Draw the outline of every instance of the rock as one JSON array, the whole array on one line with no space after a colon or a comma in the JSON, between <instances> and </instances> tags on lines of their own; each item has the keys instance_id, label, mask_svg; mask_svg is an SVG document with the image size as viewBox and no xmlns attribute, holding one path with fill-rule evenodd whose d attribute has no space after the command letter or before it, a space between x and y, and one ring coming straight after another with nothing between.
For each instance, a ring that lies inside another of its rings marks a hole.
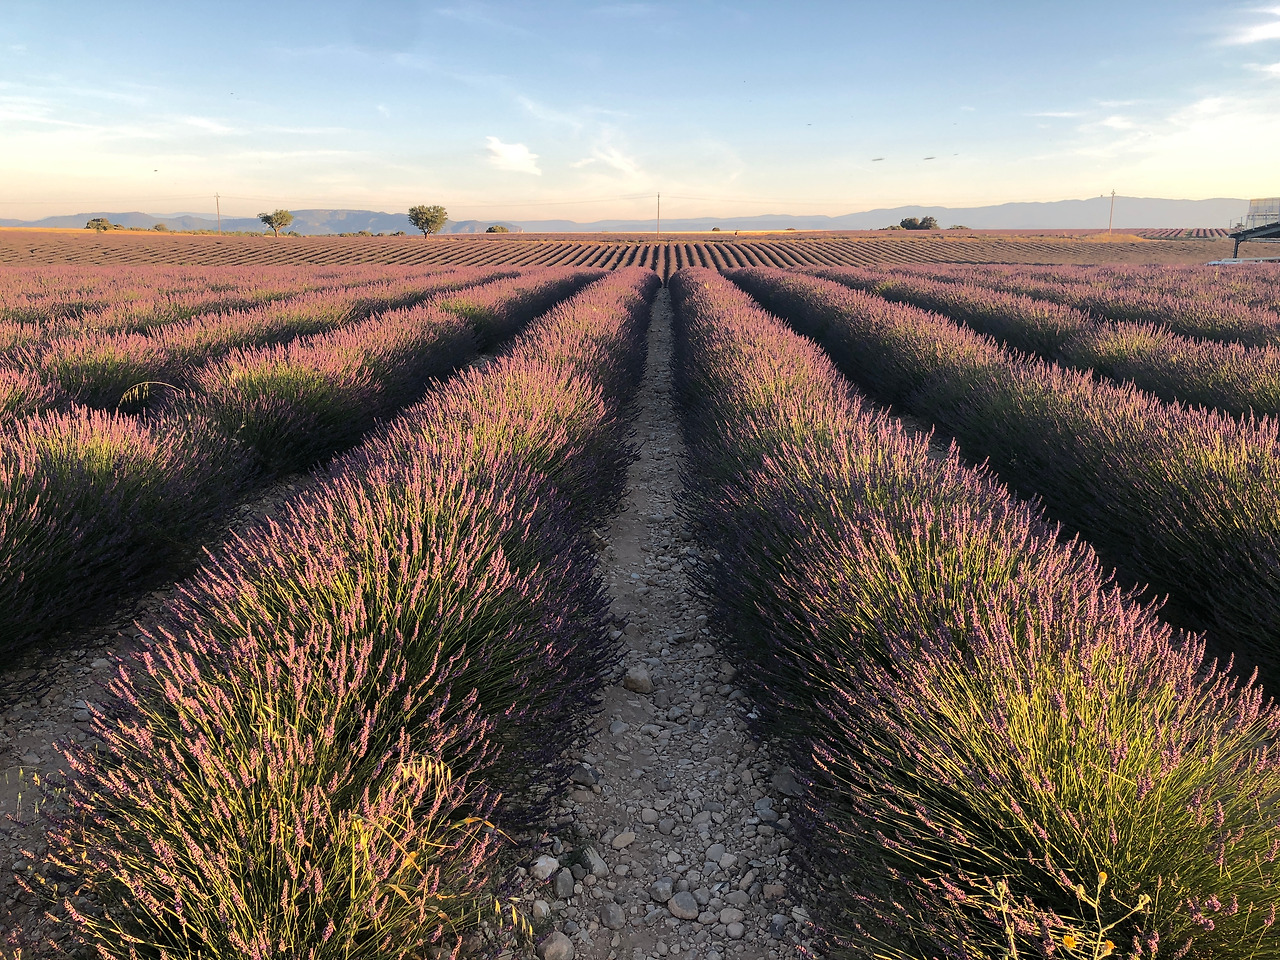
<instances>
[{"instance_id":1,"label":"rock","mask_svg":"<svg viewBox=\"0 0 1280 960\"><path fill-rule=\"evenodd\" d=\"M696 920L700 914L699 906L693 895L687 892L679 892L672 896L666 906L674 917L684 920Z\"/></svg>"},{"instance_id":2,"label":"rock","mask_svg":"<svg viewBox=\"0 0 1280 960\"><path fill-rule=\"evenodd\" d=\"M636 838L635 832L627 831L614 837L611 844L614 849L620 850L624 849L632 843Z\"/></svg>"},{"instance_id":3,"label":"rock","mask_svg":"<svg viewBox=\"0 0 1280 960\"><path fill-rule=\"evenodd\" d=\"M575 953L575 949L571 940L563 933L555 930L537 946L537 956L543 960L573 960Z\"/></svg>"},{"instance_id":4,"label":"rock","mask_svg":"<svg viewBox=\"0 0 1280 960\"><path fill-rule=\"evenodd\" d=\"M601 856L597 853L593 847L587 847L584 851L584 855L587 861L587 865L591 873L597 877L603 878L608 876L610 872L607 865Z\"/></svg>"},{"instance_id":5,"label":"rock","mask_svg":"<svg viewBox=\"0 0 1280 960\"><path fill-rule=\"evenodd\" d=\"M742 910L732 907L726 907L719 912L719 922L726 924L743 921L745 915Z\"/></svg>"},{"instance_id":6,"label":"rock","mask_svg":"<svg viewBox=\"0 0 1280 960\"><path fill-rule=\"evenodd\" d=\"M655 688L648 669L643 665L635 665L628 669L623 680L623 686L627 689L637 693L646 694L652 694Z\"/></svg>"},{"instance_id":7,"label":"rock","mask_svg":"<svg viewBox=\"0 0 1280 960\"><path fill-rule=\"evenodd\" d=\"M659 832L668 836L673 832L676 822L673 818L664 818L659 822L658 827Z\"/></svg>"},{"instance_id":8,"label":"rock","mask_svg":"<svg viewBox=\"0 0 1280 960\"><path fill-rule=\"evenodd\" d=\"M770 923L768 932L769 936L776 940L782 940L785 935L788 919L785 915L775 914L772 918Z\"/></svg>"},{"instance_id":9,"label":"rock","mask_svg":"<svg viewBox=\"0 0 1280 960\"><path fill-rule=\"evenodd\" d=\"M745 928L742 922L734 922L726 925L726 935L732 940L737 940L742 939L745 933Z\"/></svg>"},{"instance_id":10,"label":"rock","mask_svg":"<svg viewBox=\"0 0 1280 960\"><path fill-rule=\"evenodd\" d=\"M550 916L550 906L545 900L535 900L532 909L533 916L535 920L543 920Z\"/></svg>"},{"instance_id":11,"label":"rock","mask_svg":"<svg viewBox=\"0 0 1280 960\"><path fill-rule=\"evenodd\" d=\"M748 892L740 890L734 890L724 896L724 900L733 906L742 907L749 905L750 901L750 896Z\"/></svg>"},{"instance_id":12,"label":"rock","mask_svg":"<svg viewBox=\"0 0 1280 960\"><path fill-rule=\"evenodd\" d=\"M616 903L609 902L602 905L600 909L600 921L603 926L611 930L619 930L625 925L625 914L623 908Z\"/></svg>"},{"instance_id":13,"label":"rock","mask_svg":"<svg viewBox=\"0 0 1280 960\"><path fill-rule=\"evenodd\" d=\"M611 723L609 727L610 734L614 736L619 736L629 730L630 726L625 721L616 720Z\"/></svg>"},{"instance_id":14,"label":"rock","mask_svg":"<svg viewBox=\"0 0 1280 960\"><path fill-rule=\"evenodd\" d=\"M782 766L775 770L771 778L771 782L774 788L785 796L798 798L804 795L804 789L796 780L790 767Z\"/></svg>"},{"instance_id":15,"label":"rock","mask_svg":"<svg viewBox=\"0 0 1280 960\"><path fill-rule=\"evenodd\" d=\"M673 897L673 883L671 877L662 877L649 886L649 894L654 901L660 903L665 903Z\"/></svg>"},{"instance_id":16,"label":"rock","mask_svg":"<svg viewBox=\"0 0 1280 960\"><path fill-rule=\"evenodd\" d=\"M771 899L779 899L785 896L786 890L784 884L764 884L762 888L762 893L764 897Z\"/></svg>"},{"instance_id":17,"label":"rock","mask_svg":"<svg viewBox=\"0 0 1280 960\"><path fill-rule=\"evenodd\" d=\"M588 786L592 786L599 783L600 779L600 774L595 770L585 764L580 764L575 767L571 773L570 778L572 782Z\"/></svg>"},{"instance_id":18,"label":"rock","mask_svg":"<svg viewBox=\"0 0 1280 960\"><path fill-rule=\"evenodd\" d=\"M718 867L726 872L732 869L737 864L737 857L732 854L726 853L717 860Z\"/></svg>"},{"instance_id":19,"label":"rock","mask_svg":"<svg viewBox=\"0 0 1280 960\"><path fill-rule=\"evenodd\" d=\"M539 881L545 881L560 868L559 862L555 857L544 855L538 857L533 863L529 871L535 879Z\"/></svg>"},{"instance_id":20,"label":"rock","mask_svg":"<svg viewBox=\"0 0 1280 960\"><path fill-rule=\"evenodd\" d=\"M556 874L553 887L556 898L562 900L566 900L572 897L574 893L575 880L573 874L568 868L563 868Z\"/></svg>"},{"instance_id":21,"label":"rock","mask_svg":"<svg viewBox=\"0 0 1280 960\"><path fill-rule=\"evenodd\" d=\"M651 825L658 823L659 819L659 815L657 811L651 808L644 808L641 814L641 818L643 823Z\"/></svg>"},{"instance_id":22,"label":"rock","mask_svg":"<svg viewBox=\"0 0 1280 960\"><path fill-rule=\"evenodd\" d=\"M708 862L717 863L721 857L725 855L726 849L722 843L714 843L706 849L705 857Z\"/></svg>"}]
</instances>

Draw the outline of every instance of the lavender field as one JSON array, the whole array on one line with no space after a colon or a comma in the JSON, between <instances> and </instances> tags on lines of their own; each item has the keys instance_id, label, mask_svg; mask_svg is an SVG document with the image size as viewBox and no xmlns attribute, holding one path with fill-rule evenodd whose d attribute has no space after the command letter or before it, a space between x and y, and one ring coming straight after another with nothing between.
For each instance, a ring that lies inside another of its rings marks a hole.
<instances>
[{"instance_id":1,"label":"lavender field","mask_svg":"<svg viewBox=\"0 0 1280 960\"><path fill-rule=\"evenodd\" d=\"M6 770L1 937L13 957L403 958L533 954L544 960L691 958L1280 957L1280 710L1280 270L1274 266L736 265L660 270L615 261L599 266L22 267L0 275L0 769Z\"/></svg>"}]
</instances>

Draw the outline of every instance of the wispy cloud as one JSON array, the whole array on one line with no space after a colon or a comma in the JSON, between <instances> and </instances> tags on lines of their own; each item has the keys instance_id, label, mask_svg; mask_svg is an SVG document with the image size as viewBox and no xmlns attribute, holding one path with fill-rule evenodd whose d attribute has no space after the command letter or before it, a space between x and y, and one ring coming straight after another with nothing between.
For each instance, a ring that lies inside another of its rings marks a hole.
<instances>
[{"instance_id":1,"label":"wispy cloud","mask_svg":"<svg viewBox=\"0 0 1280 960\"><path fill-rule=\"evenodd\" d=\"M1280 40L1280 6L1273 6L1256 11L1269 15L1272 19L1266 22L1255 24L1245 28L1228 38L1228 43L1239 44L1250 44L1272 40Z\"/></svg>"},{"instance_id":2,"label":"wispy cloud","mask_svg":"<svg viewBox=\"0 0 1280 960\"><path fill-rule=\"evenodd\" d=\"M186 116L181 118L181 122L202 131L218 135L231 135L239 133L236 129L213 119L199 116Z\"/></svg>"},{"instance_id":3,"label":"wispy cloud","mask_svg":"<svg viewBox=\"0 0 1280 960\"><path fill-rule=\"evenodd\" d=\"M511 18L489 10L486 5L478 3L464 3L453 6L436 8L434 12L440 16L471 25L518 35L531 35L528 30L511 22Z\"/></svg>"},{"instance_id":4,"label":"wispy cloud","mask_svg":"<svg viewBox=\"0 0 1280 960\"><path fill-rule=\"evenodd\" d=\"M487 145L489 164L500 170L537 175L542 173L537 164L538 155L531 152L525 144L519 143L508 144L493 136L487 136Z\"/></svg>"},{"instance_id":5,"label":"wispy cloud","mask_svg":"<svg viewBox=\"0 0 1280 960\"><path fill-rule=\"evenodd\" d=\"M1135 126L1134 122L1128 118L1117 115L1112 115L1100 121L1101 126L1116 130L1132 130Z\"/></svg>"},{"instance_id":6,"label":"wispy cloud","mask_svg":"<svg viewBox=\"0 0 1280 960\"><path fill-rule=\"evenodd\" d=\"M1280 62L1268 65L1263 65L1256 67L1260 72L1275 78L1280 79Z\"/></svg>"},{"instance_id":7,"label":"wispy cloud","mask_svg":"<svg viewBox=\"0 0 1280 960\"><path fill-rule=\"evenodd\" d=\"M524 95L517 95L517 101L531 116L542 121L566 125L576 132L581 131L584 125L584 121L575 115L555 109L532 99Z\"/></svg>"},{"instance_id":8,"label":"wispy cloud","mask_svg":"<svg viewBox=\"0 0 1280 960\"><path fill-rule=\"evenodd\" d=\"M1082 116L1082 113L1078 111L1036 111L1027 114L1032 117L1055 118L1076 118Z\"/></svg>"},{"instance_id":9,"label":"wispy cloud","mask_svg":"<svg viewBox=\"0 0 1280 960\"><path fill-rule=\"evenodd\" d=\"M571 164L575 168L582 168L598 163L631 178L637 178L641 176L643 171L638 161L614 146L601 144L594 147L590 155Z\"/></svg>"}]
</instances>

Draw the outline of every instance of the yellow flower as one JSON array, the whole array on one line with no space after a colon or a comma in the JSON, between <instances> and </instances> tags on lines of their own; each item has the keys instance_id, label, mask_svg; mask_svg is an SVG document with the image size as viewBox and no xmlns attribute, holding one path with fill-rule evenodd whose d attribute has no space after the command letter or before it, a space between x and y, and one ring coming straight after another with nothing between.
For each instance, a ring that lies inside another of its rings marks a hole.
<instances>
[{"instance_id":1,"label":"yellow flower","mask_svg":"<svg viewBox=\"0 0 1280 960\"><path fill-rule=\"evenodd\" d=\"M1103 956L1110 956L1114 952L1115 946L1113 942L1109 940L1105 941Z\"/></svg>"},{"instance_id":2,"label":"yellow flower","mask_svg":"<svg viewBox=\"0 0 1280 960\"><path fill-rule=\"evenodd\" d=\"M1101 871L1098 876L1099 883L1101 884L1105 883L1108 878L1108 874L1104 871Z\"/></svg>"},{"instance_id":3,"label":"yellow flower","mask_svg":"<svg viewBox=\"0 0 1280 960\"><path fill-rule=\"evenodd\" d=\"M1077 944L1076 938L1070 934L1063 935L1063 945L1069 950L1074 950Z\"/></svg>"}]
</instances>

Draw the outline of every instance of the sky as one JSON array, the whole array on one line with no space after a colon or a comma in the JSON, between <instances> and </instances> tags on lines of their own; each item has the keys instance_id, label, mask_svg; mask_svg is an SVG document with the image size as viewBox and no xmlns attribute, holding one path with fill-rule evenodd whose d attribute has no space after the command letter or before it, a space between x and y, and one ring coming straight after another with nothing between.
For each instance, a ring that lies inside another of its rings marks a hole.
<instances>
[{"instance_id":1,"label":"sky","mask_svg":"<svg viewBox=\"0 0 1280 960\"><path fill-rule=\"evenodd\" d=\"M249 216L266 209L349 208L398 212L418 203L444 204L453 219L594 219L650 216L660 191L663 217L837 214L902 204L976 205L1121 195L1192 199L1280 195L1280 3L1227 0L991 0L648 2L479 2L422 0L103 2L0 0L0 217L32 219L91 210L213 213L216 192L224 215Z\"/></svg>"}]
</instances>

